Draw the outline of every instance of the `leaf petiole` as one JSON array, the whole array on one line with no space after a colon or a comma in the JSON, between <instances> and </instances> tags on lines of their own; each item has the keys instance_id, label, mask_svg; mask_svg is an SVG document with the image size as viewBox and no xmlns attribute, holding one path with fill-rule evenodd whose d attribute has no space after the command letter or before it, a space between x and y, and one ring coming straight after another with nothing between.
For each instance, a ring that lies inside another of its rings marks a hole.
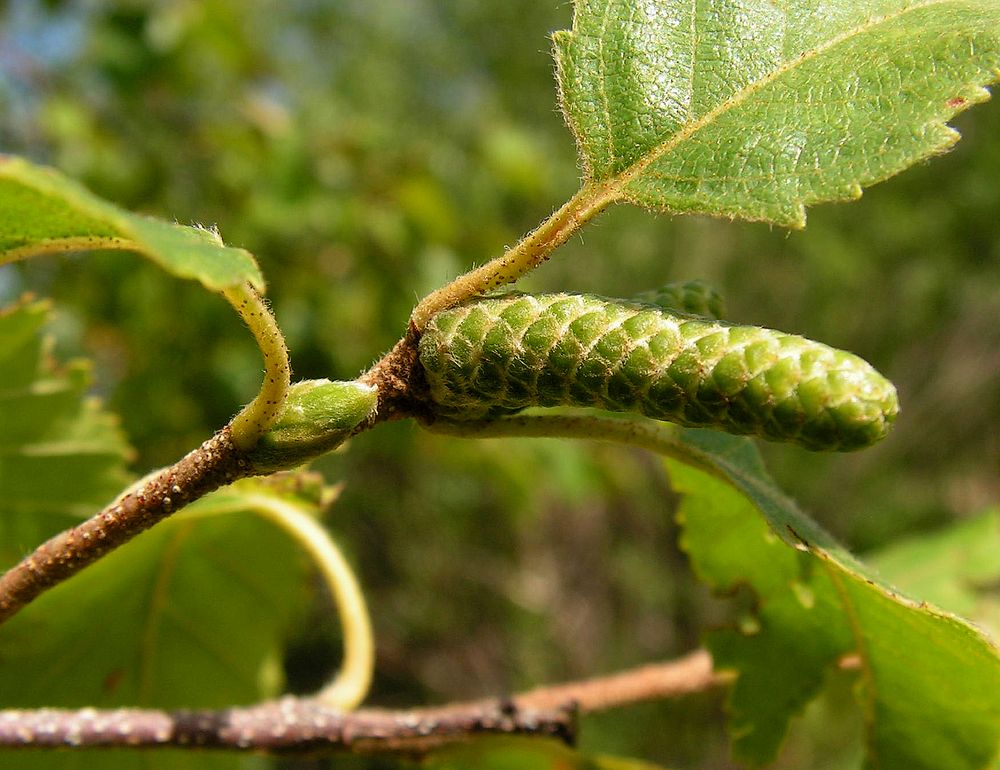
<instances>
[{"instance_id":1,"label":"leaf petiole","mask_svg":"<svg viewBox=\"0 0 1000 770\"><path fill-rule=\"evenodd\" d=\"M481 295L513 282L545 261L554 250L565 242L579 229L607 207L619 199L620 193L613 185L588 183L583 185L575 195L537 227L502 255L479 267L472 270L433 292L420 301L411 315L410 324L421 332L430 319L440 311L453 307L470 298Z\"/></svg>"},{"instance_id":2,"label":"leaf petiole","mask_svg":"<svg viewBox=\"0 0 1000 770\"><path fill-rule=\"evenodd\" d=\"M246 323L254 337L264 359L264 378L258 395L233 418L230 424L232 441L239 450L248 450L273 425L282 411L290 386L290 365L285 341L274 317L263 298L248 282L222 290L222 294Z\"/></svg>"}]
</instances>

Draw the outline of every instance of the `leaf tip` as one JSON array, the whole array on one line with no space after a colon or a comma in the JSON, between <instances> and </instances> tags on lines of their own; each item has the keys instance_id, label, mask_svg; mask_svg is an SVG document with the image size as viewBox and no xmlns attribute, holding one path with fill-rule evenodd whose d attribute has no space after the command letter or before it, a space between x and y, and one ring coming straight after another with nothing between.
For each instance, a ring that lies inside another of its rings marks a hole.
<instances>
[{"instance_id":1,"label":"leaf tip","mask_svg":"<svg viewBox=\"0 0 1000 770\"><path fill-rule=\"evenodd\" d=\"M563 51L570 42L573 35L572 30L554 30L550 35L553 46L557 51Z\"/></svg>"},{"instance_id":2,"label":"leaf tip","mask_svg":"<svg viewBox=\"0 0 1000 770\"><path fill-rule=\"evenodd\" d=\"M787 219L778 222L778 224L792 230L801 230L805 229L807 222L807 213L806 206L800 203L792 208L788 213L789 215Z\"/></svg>"}]
</instances>

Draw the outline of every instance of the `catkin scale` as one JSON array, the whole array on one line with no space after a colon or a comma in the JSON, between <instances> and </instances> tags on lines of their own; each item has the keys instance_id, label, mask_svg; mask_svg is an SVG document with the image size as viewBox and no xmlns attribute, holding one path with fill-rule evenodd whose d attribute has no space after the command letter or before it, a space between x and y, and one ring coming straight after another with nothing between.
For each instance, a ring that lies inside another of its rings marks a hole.
<instances>
[{"instance_id":1,"label":"catkin scale","mask_svg":"<svg viewBox=\"0 0 1000 770\"><path fill-rule=\"evenodd\" d=\"M795 443L810 449L844 451L865 447L885 437L899 409L894 387L865 361L851 354L793 335L757 327L734 325L645 303L578 294L529 295L516 293L478 299L434 316L421 337L419 352L435 413L444 418L458 420L489 419L533 406L577 406L638 413L692 427L715 427L730 432Z\"/></svg>"},{"instance_id":2,"label":"catkin scale","mask_svg":"<svg viewBox=\"0 0 1000 770\"><path fill-rule=\"evenodd\" d=\"M724 318L724 302L719 292L703 281L693 279L693 281L669 283L655 290L644 292L633 297L633 301L655 305L670 310L675 310L716 319Z\"/></svg>"}]
</instances>

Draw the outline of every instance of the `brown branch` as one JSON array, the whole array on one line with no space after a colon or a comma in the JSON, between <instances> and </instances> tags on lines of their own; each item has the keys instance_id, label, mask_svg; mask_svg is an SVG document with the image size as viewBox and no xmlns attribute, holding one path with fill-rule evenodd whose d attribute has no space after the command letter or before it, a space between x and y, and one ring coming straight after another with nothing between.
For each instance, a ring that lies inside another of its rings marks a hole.
<instances>
[{"instance_id":1,"label":"brown branch","mask_svg":"<svg viewBox=\"0 0 1000 770\"><path fill-rule=\"evenodd\" d=\"M289 697L244 708L235 708L218 711L163 711L132 709L104 710L86 709L75 711L52 709L0 711L0 746L16 748L191 747L274 753L315 753L337 751L361 754L389 753L418 754L478 735L534 735L555 737L569 743L574 739L574 713L570 710L520 710L503 701L462 706L402 711L367 710L348 713L332 709L315 700Z\"/></svg>"},{"instance_id":2,"label":"brown branch","mask_svg":"<svg viewBox=\"0 0 1000 770\"><path fill-rule=\"evenodd\" d=\"M234 446L227 426L176 463L160 472L136 489L126 494L90 519L53 537L0 577L0 623L9 618L47 589L67 579L115 548L123 544L187 504L224 485L254 472L244 454Z\"/></svg>"},{"instance_id":3,"label":"brown branch","mask_svg":"<svg viewBox=\"0 0 1000 770\"><path fill-rule=\"evenodd\" d=\"M337 751L361 754L421 754L438 747L488 734L554 737L571 744L575 737L575 714L604 710L646 700L668 698L711 689L729 681L729 676L713 671L710 655L702 649L677 660L645 666L610 676L540 688L506 699L453 704L441 707L398 711L370 709L349 713L332 710L316 699L289 697L248 707L211 711L164 711L133 709L104 710L86 709L76 711L53 709L0 711L0 747L28 748L161 747L194 747L270 753L324 753Z\"/></svg>"}]
</instances>

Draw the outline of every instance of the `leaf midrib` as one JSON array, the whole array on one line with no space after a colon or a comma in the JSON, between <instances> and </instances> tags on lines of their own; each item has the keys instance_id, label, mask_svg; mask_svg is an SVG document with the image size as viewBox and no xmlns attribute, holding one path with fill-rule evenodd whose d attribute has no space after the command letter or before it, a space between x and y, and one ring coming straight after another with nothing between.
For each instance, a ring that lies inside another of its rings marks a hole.
<instances>
[{"instance_id":1,"label":"leaf midrib","mask_svg":"<svg viewBox=\"0 0 1000 770\"><path fill-rule=\"evenodd\" d=\"M730 110L741 104L753 95L785 74L792 71L797 67L846 41L882 24L896 20L911 12L935 6L959 2L961 0L926 0L901 9L891 14L869 18L866 22L844 31L821 44L805 51L795 58L781 65L766 75L738 91L701 117L687 124L626 169L601 183L602 187L613 189L617 198L624 198L624 190L632 180L639 176L652 164Z\"/></svg>"}]
</instances>

